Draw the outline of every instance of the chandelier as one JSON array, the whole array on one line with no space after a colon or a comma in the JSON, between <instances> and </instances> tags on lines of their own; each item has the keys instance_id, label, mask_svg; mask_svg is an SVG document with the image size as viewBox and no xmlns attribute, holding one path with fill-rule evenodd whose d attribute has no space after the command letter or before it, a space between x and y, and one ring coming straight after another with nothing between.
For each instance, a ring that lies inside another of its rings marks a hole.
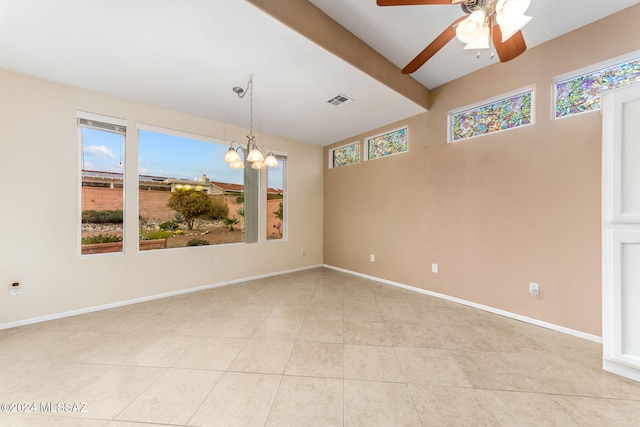
<instances>
[{"instance_id":1,"label":"chandelier","mask_svg":"<svg viewBox=\"0 0 640 427\"><path fill-rule=\"evenodd\" d=\"M490 48L491 33L493 25L499 25L503 43L521 30L532 18L524 15L532 0L467 0L462 6L464 11L470 14L467 18L461 21L456 28L456 35L459 40L466 44L464 49L486 49Z\"/></svg>"},{"instance_id":2,"label":"chandelier","mask_svg":"<svg viewBox=\"0 0 640 427\"><path fill-rule=\"evenodd\" d=\"M230 168L239 169L243 169L245 164L237 150L243 150L246 154L246 161L250 164L252 169L264 169L268 167L278 167L278 161L271 151L265 158L255 141L255 137L253 134L253 79L252 75L247 84L246 90L240 87L235 87L232 89L241 99L248 93L250 93L250 131L247 137L247 142L246 149L236 142L232 141L229 149L223 160L228 163ZM238 147L233 147L235 143Z\"/></svg>"}]
</instances>

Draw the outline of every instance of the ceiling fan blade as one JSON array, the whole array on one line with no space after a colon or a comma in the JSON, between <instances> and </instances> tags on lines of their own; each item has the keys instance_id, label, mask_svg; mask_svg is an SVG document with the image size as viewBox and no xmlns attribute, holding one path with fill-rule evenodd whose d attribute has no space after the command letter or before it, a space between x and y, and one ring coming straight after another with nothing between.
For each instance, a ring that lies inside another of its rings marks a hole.
<instances>
[{"instance_id":1,"label":"ceiling fan blade","mask_svg":"<svg viewBox=\"0 0 640 427\"><path fill-rule=\"evenodd\" d=\"M492 40L499 58L501 62L507 62L515 58L524 52L527 48L521 31L519 31L503 43L502 40L502 35L499 24L492 27Z\"/></svg>"},{"instance_id":2,"label":"ceiling fan blade","mask_svg":"<svg viewBox=\"0 0 640 427\"><path fill-rule=\"evenodd\" d=\"M377 0L377 6L392 6L415 5L420 5L443 4L451 4L460 3L465 0Z\"/></svg>"},{"instance_id":3,"label":"ceiling fan blade","mask_svg":"<svg viewBox=\"0 0 640 427\"><path fill-rule=\"evenodd\" d=\"M465 16L459 18L449 26L430 44L420 53L406 66L402 70L402 74L410 74L416 71L423 65L441 49L456 36L456 31L452 28L467 17Z\"/></svg>"}]
</instances>

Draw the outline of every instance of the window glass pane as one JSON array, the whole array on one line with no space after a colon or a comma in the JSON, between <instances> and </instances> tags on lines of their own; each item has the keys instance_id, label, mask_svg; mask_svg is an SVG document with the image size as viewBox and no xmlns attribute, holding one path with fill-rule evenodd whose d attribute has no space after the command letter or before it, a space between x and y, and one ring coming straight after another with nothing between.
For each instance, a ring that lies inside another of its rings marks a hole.
<instances>
[{"instance_id":1,"label":"window glass pane","mask_svg":"<svg viewBox=\"0 0 640 427\"><path fill-rule=\"evenodd\" d=\"M285 235L285 196L286 198L285 189L286 171L287 159L283 156L277 156L279 167L269 167L267 170L267 207L266 211L267 219L267 240L272 240L283 239Z\"/></svg>"},{"instance_id":2,"label":"window glass pane","mask_svg":"<svg viewBox=\"0 0 640 427\"><path fill-rule=\"evenodd\" d=\"M603 91L609 90L640 82L640 59L635 59L570 78L555 83L555 117L558 118L600 109L600 96Z\"/></svg>"},{"instance_id":3,"label":"window glass pane","mask_svg":"<svg viewBox=\"0 0 640 427\"><path fill-rule=\"evenodd\" d=\"M146 130L139 130L139 250L147 250L244 242L244 230L243 210L244 200L243 169L230 169L223 159L229 147L227 143L200 140L198 136L179 136Z\"/></svg>"},{"instance_id":4,"label":"window glass pane","mask_svg":"<svg viewBox=\"0 0 640 427\"><path fill-rule=\"evenodd\" d=\"M450 113L450 141L457 141L515 128L531 124L533 121L533 111L532 106L533 90L525 92L503 98L477 106L458 112Z\"/></svg>"},{"instance_id":5,"label":"window glass pane","mask_svg":"<svg viewBox=\"0 0 640 427\"><path fill-rule=\"evenodd\" d=\"M107 123L89 122L80 118L78 124L80 128L81 152L81 255L88 255L119 252L123 253L123 222L124 200L123 187L124 169L123 165L124 157L125 128L120 126L113 126ZM100 129L112 129L113 131Z\"/></svg>"},{"instance_id":6,"label":"window glass pane","mask_svg":"<svg viewBox=\"0 0 640 427\"><path fill-rule=\"evenodd\" d=\"M394 154L403 153L408 150L408 141L407 128L403 128L388 133L370 138L366 140L368 156L367 159L374 159Z\"/></svg>"},{"instance_id":7,"label":"window glass pane","mask_svg":"<svg viewBox=\"0 0 640 427\"><path fill-rule=\"evenodd\" d=\"M360 146L359 142L357 142L341 147L332 150L331 167L336 167L358 163L360 160Z\"/></svg>"}]
</instances>

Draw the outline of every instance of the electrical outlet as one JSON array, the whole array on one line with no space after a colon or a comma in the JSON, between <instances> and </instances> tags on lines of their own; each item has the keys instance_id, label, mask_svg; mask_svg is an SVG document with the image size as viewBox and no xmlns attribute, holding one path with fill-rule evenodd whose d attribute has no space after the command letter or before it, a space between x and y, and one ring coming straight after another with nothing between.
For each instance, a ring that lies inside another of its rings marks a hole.
<instances>
[{"instance_id":1,"label":"electrical outlet","mask_svg":"<svg viewBox=\"0 0 640 427\"><path fill-rule=\"evenodd\" d=\"M370 262L375 262L375 254L370 254Z\"/></svg>"},{"instance_id":2,"label":"electrical outlet","mask_svg":"<svg viewBox=\"0 0 640 427\"><path fill-rule=\"evenodd\" d=\"M20 282L12 282L9 286L9 295L12 296L22 294L22 288Z\"/></svg>"},{"instance_id":3,"label":"electrical outlet","mask_svg":"<svg viewBox=\"0 0 640 427\"><path fill-rule=\"evenodd\" d=\"M434 263L432 263L432 273L438 273L438 268L439 270L438 264Z\"/></svg>"},{"instance_id":4,"label":"electrical outlet","mask_svg":"<svg viewBox=\"0 0 640 427\"><path fill-rule=\"evenodd\" d=\"M529 293L533 295L538 295L539 293L539 284L534 282L529 282Z\"/></svg>"},{"instance_id":5,"label":"electrical outlet","mask_svg":"<svg viewBox=\"0 0 640 427\"><path fill-rule=\"evenodd\" d=\"M219 258L215 258L214 261L214 267L217 268L221 267L221 259Z\"/></svg>"},{"instance_id":6,"label":"electrical outlet","mask_svg":"<svg viewBox=\"0 0 640 427\"><path fill-rule=\"evenodd\" d=\"M304 248L303 247L300 251L301 256L304 257L306 256L306 249Z\"/></svg>"}]
</instances>

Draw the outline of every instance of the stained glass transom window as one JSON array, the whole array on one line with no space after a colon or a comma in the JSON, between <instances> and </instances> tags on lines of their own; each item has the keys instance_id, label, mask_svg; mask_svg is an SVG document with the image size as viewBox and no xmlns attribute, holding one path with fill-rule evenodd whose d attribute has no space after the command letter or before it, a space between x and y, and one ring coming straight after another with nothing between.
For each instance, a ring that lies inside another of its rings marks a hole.
<instances>
[{"instance_id":1,"label":"stained glass transom window","mask_svg":"<svg viewBox=\"0 0 640 427\"><path fill-rule=\"evenodd\" d=\"M396 154L407 152L408 148L408 130L406 127L387 133L366 139L367 153L367 159L374 159Z\"/></svg>"},{"instance_id":2,"label":"stained glass transom window","mask_svg":"<svg viewBox=\"0 0 640 427\"><path fill-rule=\"evenodd\" d=\"M360 162L360 142L356 142L351 144L347 145L331 150L330 155L330 167L336 167L348 165Z\"/></svg>"},{"instance_id":3,"label":"stained glass transom window","mask_svg":"<svg viewBox=\"0 0 640 427\"><path fill-rule=\"evenodd\" d=\"M559 118L600 109L601 92L640 82L640 58L620 63L556 82L555 87L555 117Z\"/></svg>"},{"instance_id":4,"label":"stained glass transom window","mask_svg":"<svg viewBox=\"0 0 640 427\"><path fill-rule=\"evenodd\" d=\"M489 102L449 114L450 128L449 143L475 137L528 125L533 124L533 89L531 89Z\"/></svg>"}]
</instances>

